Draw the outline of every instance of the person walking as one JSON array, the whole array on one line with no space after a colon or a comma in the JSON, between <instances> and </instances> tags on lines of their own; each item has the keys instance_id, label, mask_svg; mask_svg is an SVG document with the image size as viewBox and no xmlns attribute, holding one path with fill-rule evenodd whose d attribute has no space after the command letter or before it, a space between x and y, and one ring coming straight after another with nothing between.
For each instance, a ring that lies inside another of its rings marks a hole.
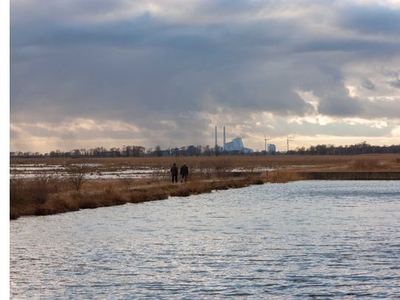
<instances>
[{"instance_id":1,"label":"person walking","mask_svg":"<svg viewBox=\"0 0 400 300\"><path fill-rule=\"evenodd\" d=\"M184 163L180 169L181 181L181 182L185 182L186 183L188 176L189 172L188 170L188 166L185 164Z\"/></svg>"},{"instance_id":2,"label":"person walking","mask_svg":"<svg viewBox=\"0 0 400 300\"><path fill-rule=\"evenodd\" d=\"M173 163L173 165L170 170L172 178L172 182L174 183L177 183L178 175L178 168L176 164L177 163Z\"/></svg>"}]
</instances>

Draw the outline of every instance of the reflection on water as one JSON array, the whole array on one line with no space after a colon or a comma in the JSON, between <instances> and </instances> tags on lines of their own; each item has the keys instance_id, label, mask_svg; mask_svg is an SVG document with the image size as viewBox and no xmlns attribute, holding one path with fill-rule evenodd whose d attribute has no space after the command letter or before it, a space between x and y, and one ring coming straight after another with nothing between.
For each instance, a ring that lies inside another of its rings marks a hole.
<instances>
[{"instance_id":1,"label":"reflection on water","mask_svg":"<svg viewBox=\"0 0 400 300\"><path fill-rule=\"evenodd\" d=\"M182 198L81 211L52 216L20 218L11 222L10 276L11 298L16 299L217 299L232 297L244 299L305 298L309 297L326 298L362 297L373 298L400 298L400 184L395 181L304 181L284 184L269 184Z\"/></svg>"}]
</instances>

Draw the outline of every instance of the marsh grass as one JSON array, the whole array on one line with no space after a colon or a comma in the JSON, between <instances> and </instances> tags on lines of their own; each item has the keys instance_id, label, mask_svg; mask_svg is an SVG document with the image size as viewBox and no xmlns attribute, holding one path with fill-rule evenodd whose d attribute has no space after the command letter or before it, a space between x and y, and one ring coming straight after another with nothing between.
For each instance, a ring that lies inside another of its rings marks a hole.
<instances>
[{"instance_id":1,"label":"marsh grass","mask_svg":"<svg viewBox=\"0 0 400 300\"><path fill-rule=\"evenodd\" d=\"M152 158L119 158L89 159L78 163L85 168L71 169L66 168L67 176L60 174L52 176L39 172L33 180L10 178L10 218L15 219L21 216L30 215L46 215L93 208L166 199L171 196L184 197L196 194L209 193L215 190L224 190L268 182L275 183L282 183L290 181L307 179L302 173L321 171L337 172L342 171L351 172L400 171L400 155L325 156L251 156ZM126 168L137 169L158 169L151 178L127 178L115 180L86 180L85 173L92 172L118 171ZM172 184L169 169L175 161L179 166L185 163L189 166L189 181L185 183ZM26 160L12 160L11 164L56 164L69 165L77 161L38 160L34 161ZM71 183L71 174L75 174L77 181Z\"/></svg>"},{"instance_id":2,"label":"marsh grass","mask_svg":"<svg viewBox=\"0 0 400 300\"><path fill-rule=\"evenodd\" d=\"M131 191L129 201L131 203L138 203L157 200L162 200L167 199L169 195L165 190L160 187L156 188L152 187L154 188L149 189L145 189L141 188Z\"/></svg>"},{"instance_id":3,"label":"marsh grass","mask_svg":"<svg viewBox=\"0 0 400 300\"><path fill-rule=\"evenodd\" d=\"M209 193L215 190L221 190L244 187L253 184L259 184L264 182L259 178L257 182L254 178L250 179L245 178L241 179L190 181L186 183L173 184L168 182L151 181L138 181L134 183L130 182L126 186L123 181L118 180L103 182L91 182L78 191L72 188L66 191L60 192L53 190L44 188L40 190L39 197L33 198L27 196L36 191L29 190L23 185L13 186L13 191L10 196L11 209L10 210L10 218L15 219L21 216L28 215L45 215L61 213L83 209L90 209L109 206L120 205L128 203L140 203L149 201L162 200L172 197L185 197L196 194Z\"/></svg>"},{"instance_id":4,"label":"marsh grass","mask_svg":"<svg viewBox=\"0 0 400 300\"><path fill-rule=\"evenodd\" d=\"M14 179L10 179L10 217L22 215L34 215L37 208L47 203L50 198L50 195L58 193L65 189L65 183L57 178L49 176L45 176L40 174L41 175L36 176L34 180Z\"/></svg>"},{"instance_id":5,"label":"marsh grass","mask_svg":"<svg viewBox=\"0 0 400 300\"><path fill-rule=\"evenodd\" d=\"M292 170L277 170L271 172L267 174L267 181L273 183L283 183L293 181L303 180L307 178L301 175L297 172Z\"/></svg>"}]
</instances>

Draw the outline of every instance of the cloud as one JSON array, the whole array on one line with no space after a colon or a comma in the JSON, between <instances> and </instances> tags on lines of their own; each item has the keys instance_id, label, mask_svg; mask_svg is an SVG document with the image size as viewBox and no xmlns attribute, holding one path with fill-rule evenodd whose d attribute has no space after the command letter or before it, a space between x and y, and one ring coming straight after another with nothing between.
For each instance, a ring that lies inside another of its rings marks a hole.
<instances>
[{"instance_id":1,"label":"cloud","mask_svg":"<svg viewBox=\"0 0 400 300\"><path fill-rule=\"evenodd\" d=\"M375 2L375 3L364 5L355 4L344 7L341 12L340 22L341 26L348 28L363 34L376 34L391 35L394 37L399 37L400 33L400 24L398 20L400 19L400 10L397 8L380 5Z\"/></svg>"},{"instance_id":2,"label":"cloud","mask_svg":"<svg viewBox=\"0 0 400 300\"><path fill-rule=\"evenodd\" d=\"M400 31L399 25L400 7L390 1L341 1L325 2L308 0L275 2L257 1L173 1L75 1L71 0L57 1L16 0L11 3L10 75L11 145L12 150L31 150L50 151L53 144L40 143L45 136L58 142L54 144L67 151L71 147L83 148L106 140L108 147L119 146L123 143L140 144L147 147L213 143L213 129L215 125L226 125L237 135L252 137L262 135L273 126L276 130L269 133L280 139L295 132L322 134L328 127L317 123L303 123L294 129L291 118L318 118L331 120L329 134L360 136L362 129L367 137L372 131L377 139L399 126L400 121L396 113L399 107ZM362 124L357 131L354 126L342 122L343 118L383 120L388 124L388 130L371 130L371 123ZM71 132L71 124L82 124L82 120L90 120L97 125ZM300 95L299 90L313 98L311 102ZM258 143L254 140L249 140L249 147ZM107 130L100 124L107 124ZM62 139L68 141L62 146Z\"/></svg>"},{"instance_id":3,"label":"cloud","mask_svg":"<svg viewBox=\"0 0 400 300\"><path fill-rule=\"evenodd\" d=\"M395 88L400 89L400 79L395 79L397 80L393 80L391 83L391 87L392 86Z\"/></svg>"},{"instance_id":4,"label":"cloud","mask_svg":"<svg viewBox=\"0 0 400 300\"><path fill-rule=\"evenodd\" d=\"M364 79L364 80L362 84L363 87L369 90L373 90L375 89L375 85L374 84L371 80L367 79Z\"/></svg>"}]
</instances>

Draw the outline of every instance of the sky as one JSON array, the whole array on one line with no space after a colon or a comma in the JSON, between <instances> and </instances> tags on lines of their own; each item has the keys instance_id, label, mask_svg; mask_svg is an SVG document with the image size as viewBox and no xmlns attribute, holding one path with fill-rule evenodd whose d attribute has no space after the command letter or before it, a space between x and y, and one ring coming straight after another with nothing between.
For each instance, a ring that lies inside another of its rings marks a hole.
<instances>
[{"instance_id":1,"label":"sky","mask_svg":"<svg viewBox=\"0 0 400 300\"><path fill-rule=\"evenodd\" d=\"M9 118L10 151L28 151L44 153L57 150L89 149L98 147L121 148L131 145L165 149L190 145L215 146L214 128L218 127L218 144L222 146L222 129L225 125L226 141L241 136L245 146L256 151L264 150L265 142L275 144L278 151L287 151L287 139L291 149L321 144L340 146L366 142L372 145L400 145L400 0L292 0L152 0L85 0L10 0L10 114Z\"/></svg>"}]
</instances>

